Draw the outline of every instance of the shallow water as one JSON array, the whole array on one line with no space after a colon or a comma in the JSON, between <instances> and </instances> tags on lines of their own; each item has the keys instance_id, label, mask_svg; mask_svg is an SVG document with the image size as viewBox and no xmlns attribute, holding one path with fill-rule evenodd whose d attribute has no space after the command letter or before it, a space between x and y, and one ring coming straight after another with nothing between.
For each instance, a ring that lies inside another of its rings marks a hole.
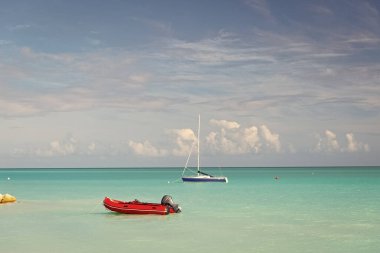
<instances>
[{"instance_id":1,"label":"shallow water","mask_svg":"<svg viewBox=\"0 0 380 253\"><path fill-rule=\"evenodd\" d=\"M330 168L223 168L223 174L229 178L229 183L183 183L177 181L181 173L181 168L109 169L48 169L0 170L0 193L9 193L17 197L17 203L0 206L1 223L0 238L1 252L103 252L120 251L149 252L158 250L164 252L347 252L378 252L380 245L380 167L334 167ZM115 214L106 210L101 203L105 196L123 200L137 199L149 202L159 202L164 194L169 194L183 209L183 213L166 216L147 215L143 216ZM219 174L219 170L209 168L208 172Z\"/></svg>"}]
</instances>

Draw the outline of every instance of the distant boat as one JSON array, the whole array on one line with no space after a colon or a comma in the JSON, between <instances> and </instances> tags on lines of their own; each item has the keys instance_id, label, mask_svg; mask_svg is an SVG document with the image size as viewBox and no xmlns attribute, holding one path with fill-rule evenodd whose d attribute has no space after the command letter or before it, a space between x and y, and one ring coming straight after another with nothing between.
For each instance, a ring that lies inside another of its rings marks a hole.
<instances>
[{"instance_id":1,"label":"distant boat","mask_svg":"<svg viewBox=\"0 0 380 253\"><path fill-rule=\"evenodd\" d=\"M194 142L190 152L184 169L182 175L182 181L185 182L223 182L228 183L228 181L227 177L223 176L214 176L204 172L200 170L200 143L199 139L200 133L200 114L199 116L198 125L197 142L196 140L197 146L197 172L193 171L193 175L187 176L185 176L185 172L190 169L188 169L187 165L189 161L195 142Z\"/></svg>"}]
</instances>

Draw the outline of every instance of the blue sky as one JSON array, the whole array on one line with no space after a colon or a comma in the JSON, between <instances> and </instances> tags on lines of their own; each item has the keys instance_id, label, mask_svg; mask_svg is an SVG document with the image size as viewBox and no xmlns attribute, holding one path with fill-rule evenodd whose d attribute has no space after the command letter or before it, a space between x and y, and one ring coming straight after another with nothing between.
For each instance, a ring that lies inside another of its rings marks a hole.
<instances>
[{"instance_id":1,"label":"blue sky","mask_svg":"<svg viewBox=\"0 0 380 253\"><path fill-rule=\"evenodd\" d=\"M380 165L380 4L376 1L272 1L268 0L200 1L56 1L38 0L34 1L5 1L0 10L0 167L82 167L183 166L195 138L198 114L201 114L201 141L202 163L206 166L318 166L341 165Z\"/></svg>"}]
</instances>

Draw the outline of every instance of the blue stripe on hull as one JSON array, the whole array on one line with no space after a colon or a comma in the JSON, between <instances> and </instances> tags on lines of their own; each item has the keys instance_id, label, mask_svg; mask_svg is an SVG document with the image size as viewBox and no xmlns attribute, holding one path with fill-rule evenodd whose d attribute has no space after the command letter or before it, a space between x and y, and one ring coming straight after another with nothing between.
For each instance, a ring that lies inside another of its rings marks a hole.
<instances>
[{"instance_id":1,"label":"blue stripe on hull","mask_svg":"<svg viewBox=\"0 0 380 253\"><path fill-rule=\"evenodd\" d=\"M182 178L183 182L226 182L226 179L224 178L190 178L184 177Z\"/></svg>"}]
</instances>

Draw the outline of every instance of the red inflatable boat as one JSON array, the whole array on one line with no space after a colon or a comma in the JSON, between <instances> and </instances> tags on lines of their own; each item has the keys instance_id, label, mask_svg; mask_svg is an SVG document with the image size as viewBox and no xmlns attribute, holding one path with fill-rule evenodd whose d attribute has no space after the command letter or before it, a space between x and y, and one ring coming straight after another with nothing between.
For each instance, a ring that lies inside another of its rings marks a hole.
<instances>
[{"instance_id":1,"label":"red inflatable boat","mask_svg":"<svg viewBox=\"0 0 380 253\"><path fill-rule=\"evenodd\" d=\"M170 213L177 213L181 212L181 208L176 204L172 200L171 196L166 195L161 199L161 204L157 203L153 203L141 202L137 200L126 202L112 199L106 196L103 201L103 205L108 209L115 212L127 214L151 214L166 215Z\"/></svg>"}]
</instances>

